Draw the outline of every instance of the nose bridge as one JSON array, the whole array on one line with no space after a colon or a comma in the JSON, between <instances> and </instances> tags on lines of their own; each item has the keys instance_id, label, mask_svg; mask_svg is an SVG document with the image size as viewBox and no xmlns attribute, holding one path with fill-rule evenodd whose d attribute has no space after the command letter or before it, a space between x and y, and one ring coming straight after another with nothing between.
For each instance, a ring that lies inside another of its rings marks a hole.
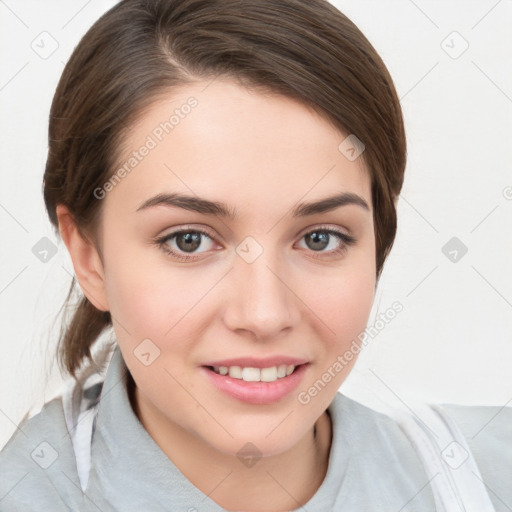
<instances>
[{"instance_id":1,"label":"nose bridge","mask_svg":"<svg viewBox=\"0 0 512 512\"><path fill-rule=\"evenodd\" d=\"M231 329L243 329L252 331L256 336L261 338L270 337L277 334L282 330L293 325L298 320L297 299L287 285L287 276L282 264L282 259L275 248L264 247L254 239L247 237L237 248L232 277L236 291L229 296L233 299L227 304L226 321Z\"/></svg>"}]
</instances>

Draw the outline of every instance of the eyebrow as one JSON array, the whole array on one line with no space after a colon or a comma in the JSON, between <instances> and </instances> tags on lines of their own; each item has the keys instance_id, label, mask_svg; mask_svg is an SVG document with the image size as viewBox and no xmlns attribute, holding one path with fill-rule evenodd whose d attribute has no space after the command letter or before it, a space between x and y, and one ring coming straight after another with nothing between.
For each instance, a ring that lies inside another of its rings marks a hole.
<instances>
[{"instance_id":1,"label":"eyebrow","mask_svg":"<svg viewBox=\"0 0 512 512\"><path fill-rule=\"evenodd\" d=\"M137 208L137 212L146 210L156 206L165 206L176 207L208 215L211 215L233 220L237 217L236 209L231 209L226 205L222 203L208 200L203 198L174 193L170 194L164 193L160 193L146 200ZM368 211L370 210L366 201L360 196L356 194L347 192L331 196L318 201L306 203L299 203L292 211L292 217L304 217L327 212L346 205L357 205Z\"/></svg>"}]
</instances>

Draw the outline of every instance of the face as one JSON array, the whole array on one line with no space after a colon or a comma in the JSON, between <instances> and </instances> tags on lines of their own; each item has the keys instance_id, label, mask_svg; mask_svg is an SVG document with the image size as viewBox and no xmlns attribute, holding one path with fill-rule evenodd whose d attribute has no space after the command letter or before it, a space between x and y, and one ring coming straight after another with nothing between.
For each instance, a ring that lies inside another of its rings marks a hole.
<instances>
[{"instance_id":1,"label":"face","mask_svg":"<svg viewBox=\"0 0 512 512\"><path fill-rule=\"evenodd\" d=\"M365 328L372 305L375 288L375 248L370 179L361 158L351 161L337 148L346 137L322 117L290 98L250 91L230 81L218 79L212 83L200 82L164 96L142 115L123 144L121 167L128 162L123 178L106 185L98 195L104 203L101 231L105 300L112 315L118 344L135 382L140 409L145 411L149 431L171 429L192 435L222 453L235 455L246 442L252 442L265 455L277 454L291 448L309 431L330 403L357 358L339 360ZM204 365L239 358L253 358L268 368L279 355L308 363L298 367L299 372L269 384L239 381L236 386ZM361 199L330 208L304 208L308 204L344 194ZM271 389L266 395L255 387ZM214 383L223 381L226 391Z\"/></svg>"}]
</instances>

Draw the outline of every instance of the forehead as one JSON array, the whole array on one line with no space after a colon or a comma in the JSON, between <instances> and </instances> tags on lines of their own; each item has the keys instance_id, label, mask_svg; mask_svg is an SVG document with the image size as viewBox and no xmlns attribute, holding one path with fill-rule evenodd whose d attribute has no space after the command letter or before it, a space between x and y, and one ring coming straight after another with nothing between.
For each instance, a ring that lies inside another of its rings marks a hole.
<instances>
[{"instance_id":1,"label":"forehead","mask_svg":"<svg viewBox=\"0 0 512 512\"><path fill-rule=\"evenodd\" d=\"M371 207L370 178L362 159L349 160L339 147L348 134L342 133L323 117L295 99L246 89L229 80L216 79L212 82L199 82L178 88L167 94L163 94L141 113L122 143L122 153L117 169L124 168L123 178L118 180L106 198L110 208L123 209L126 214L135 212L143 200L159 193L179 192L204 197L233 205L239 213L253 208L276 212L301 200L311 200L335 193L349 192L361 195Z\"/></svg>"}]
</instances>

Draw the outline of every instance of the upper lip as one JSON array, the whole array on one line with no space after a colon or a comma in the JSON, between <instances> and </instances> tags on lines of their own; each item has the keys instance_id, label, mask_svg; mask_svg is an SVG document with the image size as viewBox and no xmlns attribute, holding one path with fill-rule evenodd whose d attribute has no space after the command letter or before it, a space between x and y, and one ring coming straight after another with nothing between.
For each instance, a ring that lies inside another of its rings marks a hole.
<instances>
[{"instance_id":1,"label":"upper lip","mask_svg":"<svg viewBox=\"0 0 512 512\"><path fill-rule=\"evenodd\" d=\"M292 365L297 366L308 363L307 359L298 358L282 355L273 356L264 358L246 357L241 357L207 362L202 366L217 366L215 367L223 366L227 367L236 366L242 367L265 368L283 365Z\"/></svg>"}]
</instances>

